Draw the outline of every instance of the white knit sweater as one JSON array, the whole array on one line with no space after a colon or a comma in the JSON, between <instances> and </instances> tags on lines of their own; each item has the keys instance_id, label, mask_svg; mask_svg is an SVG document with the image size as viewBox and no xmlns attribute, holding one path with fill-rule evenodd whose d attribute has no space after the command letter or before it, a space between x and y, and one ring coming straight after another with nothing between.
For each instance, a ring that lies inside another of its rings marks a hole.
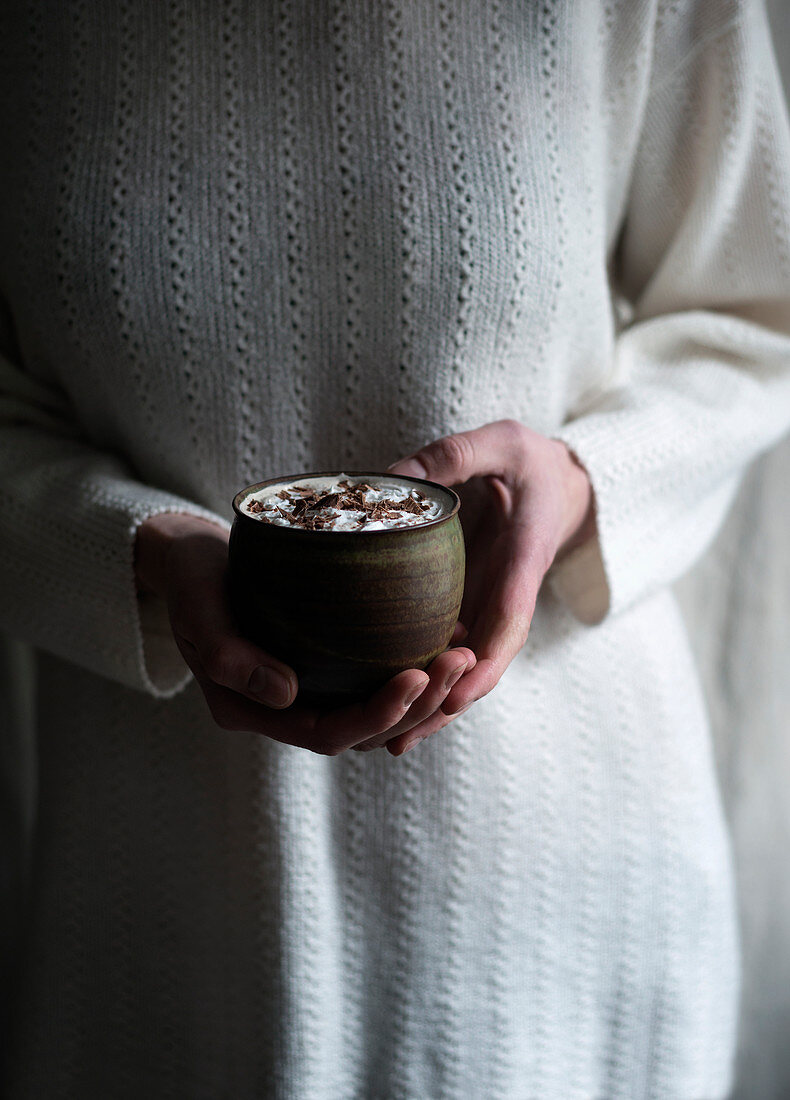
<instances>
[{"instance_id":1,"label":"white knit sweater","mask_svg":"<svg viewBox=\"0 0 790 1100\"><path fill-rule=\"evenodd\" d=\"M283 0L273 3L11 3L4 6L0 280L6 357L0 366L0 626L38 647L37 818L8 1073L9 1097L345 1100L711 1100L727 1095L734 1041L738 972L730 864L700 692L669 584L696 560L717 530L745 466L790 426L790 138L758 0L542 0ZM309 468L380 468L436 437L508 415L567 442L590 471L601 539L580 550L543 588L529 640L494 692L426 744L400 760L381 752L326 758L215 727L176 650L157 600L138 605L131 572L135 527L146 516L173 509L229 520L231 495L244 484Z\"/></svg>"}]
</instances>

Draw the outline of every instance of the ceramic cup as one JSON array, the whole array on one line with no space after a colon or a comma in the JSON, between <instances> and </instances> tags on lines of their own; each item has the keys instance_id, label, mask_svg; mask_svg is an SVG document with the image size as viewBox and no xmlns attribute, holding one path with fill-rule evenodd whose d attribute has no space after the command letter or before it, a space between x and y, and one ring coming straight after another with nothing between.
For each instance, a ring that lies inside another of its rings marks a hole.
<instances>
[{"instance_id":1,"label":"ceramic cup","mask_svg":"<svg viewBox=\"0 0 790 1100\"><path fill-rule=\"evenodd\" d=\"M413 667L423 669L448 645L457 620L463 592L465 556L457 493L443 486L416 478L377 473L327 472L278 477L243 489L233 499L234 518L229 547L229 596L239 629L249 639L295 669L300 682L297 701L313 705L338 705L365 697L402 670ZM441 501L444 510L438 518L410 526L370 531L309 530L263 522L241 509L245 499L263 489L307 479L343 477L400 484Z\"/></svg>"}]
</instances>

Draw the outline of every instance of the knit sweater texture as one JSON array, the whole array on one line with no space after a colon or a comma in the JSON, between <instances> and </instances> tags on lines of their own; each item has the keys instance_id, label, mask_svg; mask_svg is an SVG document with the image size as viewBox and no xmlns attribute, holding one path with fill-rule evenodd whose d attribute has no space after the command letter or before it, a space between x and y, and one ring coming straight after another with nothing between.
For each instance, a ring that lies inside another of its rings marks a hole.
<instances>
[{"instance_id":1,"label":"knit sweater texture","mask_svg":"<svg viewBox=\"0 0 790 1100\"><path fill-rule=\"evenodd\" d=\"M248 1100L715 1100L728 1094L736 1031L738 959L730 858L698 680L671 588L715 536L746 466L790 426L790 137L761 5L757 0L389 0L8 2L2 11L0 477L0 626L37 649L36 812L6 1076L12 1100L161 1097ZM397 760L382 751L329 758L216 727L171 638L162 602L135 594L132 547L139 522L161 511L189 512L229 523L234 492L268 477L314 469L380 469L435 438L508 416L566 442L591 474L600 533L549 574L528 640L494 691L420 748Z\"/></svg>"}]
</instances>

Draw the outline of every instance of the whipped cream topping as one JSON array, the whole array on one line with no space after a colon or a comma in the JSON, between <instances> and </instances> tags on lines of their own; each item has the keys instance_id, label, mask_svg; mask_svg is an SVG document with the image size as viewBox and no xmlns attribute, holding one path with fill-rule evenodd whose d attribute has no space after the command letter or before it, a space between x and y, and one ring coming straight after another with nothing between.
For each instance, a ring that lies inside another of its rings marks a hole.
<instances>
[{"instance_id":1,"label":"whipped cream topping","mask_svg":"<svg viewBox=\"0 0 790 1100\"><path fill-rule=\"evenodd\" d=\"M415 526L438 518L446 512L446 505L437 497L429 496L413 483L385 478L353 478L341 473L338 477L298 479L269 486L245 497L240 506L241 511L263 522L311 530L348 531L373 531Z\"/></svg>"}]
</instances>

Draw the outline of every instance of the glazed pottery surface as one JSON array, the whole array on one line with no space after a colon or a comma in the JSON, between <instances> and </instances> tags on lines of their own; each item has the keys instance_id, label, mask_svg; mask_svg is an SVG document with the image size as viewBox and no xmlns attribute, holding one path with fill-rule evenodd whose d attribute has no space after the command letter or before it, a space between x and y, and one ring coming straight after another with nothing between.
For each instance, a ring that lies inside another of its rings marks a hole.
<instances>
[{"instance_id":1,"label":"glazed pottery surface","mask_svg":"<svg viewBox=\"0 0 790 1100\"><path fill-rule=\"evenodd\" d=\"M295 669L299 680L299 703L337 705L369 694L397 673L409 667L423 668L448 645L459 614L463 591L465 558L457 495L446 487L422 480L379 473L327 472L275 478L241 490L233 500L234 518L229 550L229 591L233 611L242 634ZM313 531L264 523L241 510L243 500L265 486L327 476L379 479L411 484L432 497L438 494L447 507L443 516L423 524L377 531Z\"/></svg>"}]
</instances>

